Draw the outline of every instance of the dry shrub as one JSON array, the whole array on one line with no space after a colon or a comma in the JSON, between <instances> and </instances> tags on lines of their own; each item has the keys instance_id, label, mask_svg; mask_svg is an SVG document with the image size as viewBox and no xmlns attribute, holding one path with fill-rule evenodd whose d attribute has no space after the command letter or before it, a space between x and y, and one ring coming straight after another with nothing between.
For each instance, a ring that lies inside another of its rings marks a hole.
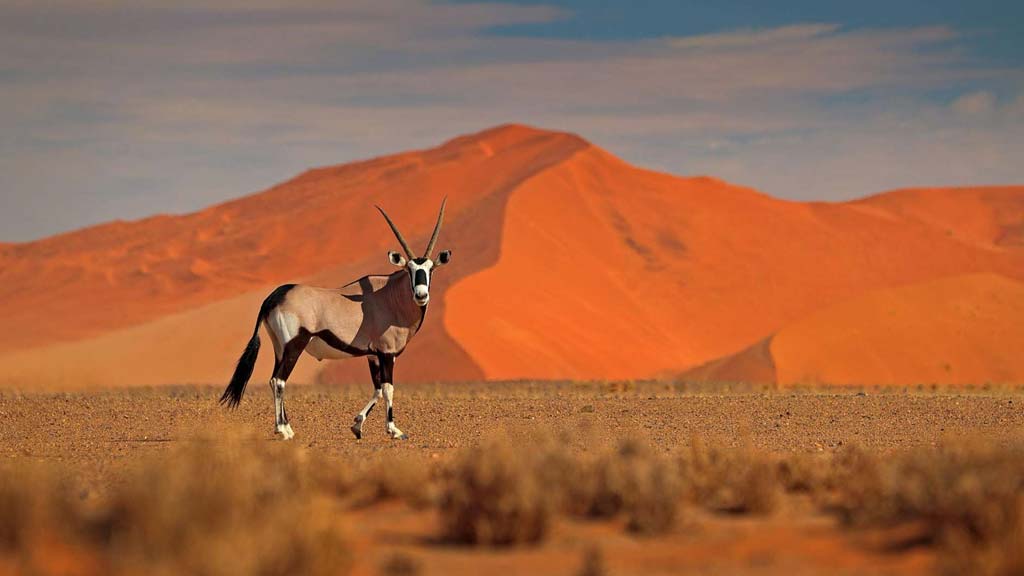
<instances>
[{"instance_id":1,"label":"dry shrub","mask_svg":"<svg viewBox=\"0 0 1024 576\"><path fill-rule=\"evenodd\" d=\"M1024 566L1024 555L1021 551L1024 531L1024 453L1021 449L965 443L938 450L907 453L882 461L860 454L848 468L849 475L836 484L840 487L840 505L837 509L844 521L853 526L890 526L911 525L916 527L914 543L934 543L940 545L941 565L946 573L999 574L1020 574Z\"/></svg>"},{"instance_id":2,"label":"dry shrub","mask_svg":"<svg viewBox=\"0 0 1024 576\"><path fill-rule=\"evenodd\" d=\"M581 568L579 572L579 576L607 576L608 571L601 548L595 546L587 549L584 554Z\"/></svg>"},{"instance_id":3,"label":"dry shrub","mask_svg":"<svg viewBox=\"0 0 1024 576\"><path fill-rule=\"evenodd\" d=\"M708 448L696 437L691 444L691 451L681 459L680 468L689 496L693 502L714 511L742 514L768 514L774 512L780 502L781 488L776 465L767 455L756 452L748 447L738 449Z\"/></svg>"},{"instance_id":4,"label":"dry shrub","mask_svg":"<svg viewBox=\"0 0 1024 576\"><path fill-rule=\"evenodd\" d=\"M403 457L387 457L357 472L361 479L354 491L354 497L359 505L368 505L387 500L402 500L414 508L424 508L436 503L438 499L436 481L432 473L434 468L415 458Z\"/></svg>"},{"instance_id":5,"label":"dry shrub","mask_svg":"<svg viewBox=\"0 0 1024 576\"><path fill-rule=\"evenodd\" d=\"M233 445L223 450L208 444L198 444L143 467L113 487L107 501L88 506L69 495L66 485L54 481L26 483L26 479L7 476L0 486L0 505L7 507L2 523L6 546L20 546L24 572L46 572L46 567L35 564L39 556L32 552L39 542L26 541L24 535L43 534L47 546L58 544L95 559L96 572L120 574L335 574L347 572L350 560L344 539L329 507L333 497L348 481L291 447ZM26 504L12 505L12 496L21 497Z\"/></svg>"},{"instance_id":6,"label":"dry shrub","mask_svg":"<svg viewBox=\"0 0 1024 576\"><path fill-rule=\"evenodd\" d=\"M581 458L564 447L568 444L554 435L534 438L524 447L515 448L506 440L493 438L465 452L450 472L442 505L446 538L458 542L476 544L508 544L538 541L544 537L552 513L557 510L576 516L603 517L625 516L627 529L640 534L661 534L675 527L679 513L680 484L677 470L670 460L658 457L646 446L634 441L623 442L615 451L603 455L592 462Z\"/></svg>"},{"instance_id":7,"label":"dry shrub","mask_svg":"<svg viewBox=\"0 0 1024 576\"><path fill-rule=\"evenodd\" d=\"M554 509L573 515L586 515L590 507L593 493L593 478L590 464L568 448L570 441L563 433L559 435L540 435L531 439L529 449L535 461L537 473L543 486L547 487Z\"/></svg>"},{"instance_id":8,"label":"dry shrub","mask_svg":"<svg viewBox=\"0 0 1024 576\"><path fill-rule=\"evenodd\" d=\"M834 454L823 483L823 490L818 493L819 504L825 509L836 513L844 523L849 525L869 523L869 517L879 509L878 504L883 497L883 472L882 463L876 456L860 446L850 445Z\"/></svg>"},{"instance_id":9,"label":"dry shrub","mask_svg":"<svg viewBox=\"0 0 1024 576\"><path fill-rule=\"evenodd\" d=\"M947 533L937 564L940 573L950 575L971 574L979 576L1016 576L1024 573L1024 530L1019 519L1023 511L1019 509L1022 504L1018 502L1017 520L1009 531L988 541L981 541L960 530L952 530Z\"/></svg>"},{"instance_id":10,"label":"dry shrub","mask_svg":"<svg viewBox=\"0 0 1024 576\"><path fill-rule=\"evenodd\" d=\"M803 453L788 454L778 462L777 473L778 479L785 492L802 493L817 495L829 487L831 462L827 457Z\"/></svg>"},{"instance_id":11,"label":"dry shrub","mask_svg":"<svg viewBox=\"0 0 1024 576\"><path fill-rule=\"evenodd\" d=\"M33 464L16 467L11 466L0 469L0 553L20 560L26 570L36 566L35 558L45 547L56 546L59 542L68 540L80 523L82 505L79 498L75 498L70 485L62 481L48 468ZM44 569L36 570L45 573Z\"/></svg>"},{"instance_id":12,"label":"dry shrub","mask_svg":"<svg viewBox=\"0 0 1024 576\"><path fill-rule=\"evenodd\" d=\"M423 569L421 564L416 558L404 553L395 553L388 558L381 566L381 574L385 576L416 576L423 573Z\"/></svg>"},{"instance_id":13,"label":"dry shrub","mask_svg":"<svg viewBox=\"0 0 1024 576\"><path fill-rule=\"evenodd\" d=\"M670 462L653 454L648 447L630 439L620 444L617 450L600 458L593 467L592 473L584 477L591 479L592 487L588 512L591 516L608 517L624 512L627 518L627 528L631 531L643 534L658 534L666 532L675 526L679 513L680 486L678 471Z\"/></svg>"},{"instance_id":14,"label":"dry shrub","mask_svg":"<svg viewBox=\"0 0 1024 576\"><path fill-rule=\"evenodd\" d=\"M539 469L540 458L531 451L514 449L507 439L490 438L462 453L449 472L440 506L444 538L458 543L497 546L540 542L547 534L556 500L550 487L544 486Z\"/></svg>"}]
</instances>

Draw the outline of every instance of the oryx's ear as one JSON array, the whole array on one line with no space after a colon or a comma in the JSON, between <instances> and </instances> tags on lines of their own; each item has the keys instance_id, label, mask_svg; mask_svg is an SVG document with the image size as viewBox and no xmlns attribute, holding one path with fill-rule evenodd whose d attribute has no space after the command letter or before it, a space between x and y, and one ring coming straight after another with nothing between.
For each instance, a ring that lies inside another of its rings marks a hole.
<instances>
[{"instance_id":1,"label":"oryx's ear","mask_svg":"<svg viewBox=\"0 0 1024 576\"><path fill-rule=\"evenodd\" d=\"M393 251L388 251L388 258L391 264L400 267L406 265L406 258L397 252Z\"/></svg>"},{"instance_id":2,"label":"oryx's ear","mask_svg":"<svg viewBox=\"0 0 1024 576\"><path fill-rule=\"evenodd\" d=\"M451 260L451 250L444 250L438 254L435 264L435 266L442 266L449 263Z\"/></svg>"}]
</instances>

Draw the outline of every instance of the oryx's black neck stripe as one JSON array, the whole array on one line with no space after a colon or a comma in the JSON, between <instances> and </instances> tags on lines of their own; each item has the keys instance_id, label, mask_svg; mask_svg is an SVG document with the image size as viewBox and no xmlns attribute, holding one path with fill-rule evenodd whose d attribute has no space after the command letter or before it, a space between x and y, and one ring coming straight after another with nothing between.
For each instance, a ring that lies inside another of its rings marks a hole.
<instances>
[{"instance_id":1,"label":"oryx's black neck stripe","mask_svg":"<svg viewBox=\"0 0 1024 576\"><path fill-rule=\"evenodd\" d=\"M354 356L365 356L371 354L372 352L352 345L344 342L329 330L324 330L314 333L310 333L301 327L300 334L304 332L319 339L331 347L347 354Z\"/></svg>"},{"instance_id":2,"label":"oryx's black neck stripe","mask_svg":"<svg viewBox=\"0 0 1024 576\"><path fill-rule=\"evenodd\" d=\"M425 270L421 269L416 269L414 279L414 285L418 286L421 285L427 285L427 275Z\"/></svg>"}]
</instances>

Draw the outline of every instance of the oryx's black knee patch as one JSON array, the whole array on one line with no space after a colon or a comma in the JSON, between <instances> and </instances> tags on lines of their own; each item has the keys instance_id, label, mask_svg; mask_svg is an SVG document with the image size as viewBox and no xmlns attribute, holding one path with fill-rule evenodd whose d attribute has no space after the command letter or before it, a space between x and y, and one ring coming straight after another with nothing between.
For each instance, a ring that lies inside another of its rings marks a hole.
<instances>
[{"instance_id":1,"label":"oryx's black knee patch","mask_svg":"<svg viewBox=\"0 0 1024 576\"><path fill-rule=\"evenodd\" d=\"M388 412L387 419L388 417L388 422L393 422L394 420L394 415L393 408L388 407Z\"/></svg>"}]
</instances>

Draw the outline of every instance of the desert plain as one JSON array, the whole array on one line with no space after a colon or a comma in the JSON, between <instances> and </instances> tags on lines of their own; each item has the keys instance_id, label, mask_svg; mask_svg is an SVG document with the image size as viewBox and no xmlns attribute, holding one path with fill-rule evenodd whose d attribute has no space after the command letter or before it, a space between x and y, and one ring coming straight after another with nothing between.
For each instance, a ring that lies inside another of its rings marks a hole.
<instances>
[{"instance_id":1,"label":"desert plain","mask_svg":"<svg viewBox=\"0 0 1024 576\"><path fill-rule=\"evenodd\" d=\"M411 438L401 442L386 438L382 414L372 414L358 442L347 429L368 391L360 387L295 386L287 398L296 436L290 443L274 439L270 390L255 385L236 412L217 405L218 389L198 385L61 393L7 392L0 394L3 530L4 573L96 574L153 571L162 573L541 574L946 574L968 569L1005 574L1022 519L1015 512L993 519L987 505L1002 508L1018 488L979 481L1019 473L1024 463L1019 447L1024 395L1016 388L770 388L754 385L700 385L682 382L410 384L397 392L396 419ZM454 517L464 531L450 528Z\"/></svg>"}]
</instances>

